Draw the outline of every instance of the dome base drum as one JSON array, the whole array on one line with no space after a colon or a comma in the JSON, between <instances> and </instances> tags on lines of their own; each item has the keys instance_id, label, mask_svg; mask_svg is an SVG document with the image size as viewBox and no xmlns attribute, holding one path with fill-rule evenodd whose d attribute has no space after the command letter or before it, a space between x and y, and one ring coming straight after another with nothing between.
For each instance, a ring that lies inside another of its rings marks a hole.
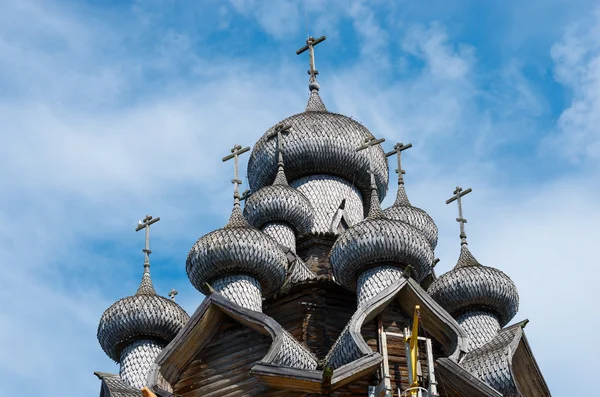
<instances>
[{"instance_id":1,"label":"dome base drum","mask_svg":"<svg viewBox=\"0 0 600 397\"><path fill-rule=\"evenodd\" d=\"M484 311L471 311L455 318L457 321L468 335L470 340L469 341L468 351L470 351L484 345L495 337L501 329L498 318L494 314Z\"/></svg>"},{"instance_id":2,"label":"dome base drum","mask_svg":"<svg viewBox=\"0 0 600 397\"><path fill-rule=\"evenodd\" d=\"M294 231L290 225L286 223L282 222L269 222L263 226L262 231L266 234L273 238L276 242L288 248L295 253L296 251L296 237Z\"/></svg>"},{"instance_id":3,"label":"dome base drum","mask_svg":"<svg viewBox=\"0 0 600 397\"><path fill-rule=\"evenodd\" d=\"M262 310L262 291L260 283L253 277L246 275L230 275L217 279L212 283L212 287L226 298L243 307L251 310L261 312Z\"/></svg>"},{"instance_id":4,"label":"dome base drum","mask_svg":"<svg viewBox=\"0 0 600 397\"><path fill-rule=\"evenodd\" d=\"M140 389L148 384L146 378L151 366L166 344L157 341L153 339L139 339L129 344L122 350L120 360L120 375L121 379L134 388Z\"/></svg>"},{"instance_id":5,"label":"dome base drum","mask_svg":"<svg viewBox=\"0 0 600 397\"><path fill-rule=\"evenodd\" d=\"M364 217L363 199L360 191L348 181L340 177L329 175L313 175L294 180L291 185L306 196L310 202L314 210L313 226L311 232L314 234L321 234L338 233L337 223L339 223L340 214L343 213L347 226L349 227L361 221Z\"/></svg>"},{"instance_id":6,"label":"dome base drum","mask_svg":"<svg viewBox=\"0 0 600 397\"><path fill-rule=\"evenodd\" d=\"M358 277L357 288L357 300L358 308L362 306L390 285L403 277L403 270L394 266L381 265L365 271Z\"/></svg>"}]
</instances>

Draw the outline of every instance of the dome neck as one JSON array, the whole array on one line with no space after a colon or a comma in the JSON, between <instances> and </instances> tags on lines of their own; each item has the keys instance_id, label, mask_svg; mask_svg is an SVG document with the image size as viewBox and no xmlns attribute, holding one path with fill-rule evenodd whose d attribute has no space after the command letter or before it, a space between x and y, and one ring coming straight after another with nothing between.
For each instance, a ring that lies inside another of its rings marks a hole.
<instances>
[{"instance_id":1,"label":"dome neck","mask_svg":"<svg viewBox=\"0 0 600 397\"><path fill-rule=\"evenodd\" d=\"M376 187L372 186L371 190L370 199L370 203L369 212L367 218L371 219L380 218L384 218L385 216L381 208L378 196L378 192Z\"/></svg>"},{"instance_id":2,"label":"dome neck","mask_svg":"<svg viewBox=\"0 0 600 397\"><path fill-rule=\"evenodd\" d=\"M398 189L396 199L393 205L394 206L409 206L411 205L409 200L405 189L404 182L400 183L400 180L399 182Z\"/></svg>"},{"instance_id":3,"label":"dome neck","mask_svg":"<svg viewBox=\"0 0 600 397\"><path fill-rule=\"evenodd\" d=\"M311 87L309 99L305 111L308 112L328 112L328 110L320 97L319 92L319 86L315 79L314 85L312 82L310 86Z\"/></svg>"},{"instance_id":4,"label":"dome neck","mask_svg":"<svg viewBox=\"0 0 600 397\"><path fill-rule=\"evenodd\" d=\"M240 204L240 200L237 196L234 200L234 206L231 215L227 224L224 228L245 227L251 227L243 215Z\"/></svg>"},{"instance_id":5,"label":"dome neck","mask_svg":"<svg viewBox=\"0 0 600 397\"><path fill-rule=\"evenodd\" d=\"M273 183L273 185L289 186L289 184L286 176L284 171L283 162L281 161L278 166L278 169L276 177Z\"/></svg>"},{"instance_id":6,"label":"dome neck","mask_svg":"<svg viewBox=\"0 0 600 397\"><path fill-rule=\"evenodd\" d=\"M458 261L455 268L459 268L471 266L482 266L476 259L472 254L468 248L466 241L463 243L461 243L461 250Z\"/></svg>"},{"instance_id":7,"label":"dome neck","mask_svg":"<svg viewBox=\"0 0 600 397\"><path fill-rule=\"evenodd\" d=\"M135 295L156 295L156 292L153 286L150 273L150 263L145 261L144 266L144 271L140 285Z\"/></svg>"}]
</instances>

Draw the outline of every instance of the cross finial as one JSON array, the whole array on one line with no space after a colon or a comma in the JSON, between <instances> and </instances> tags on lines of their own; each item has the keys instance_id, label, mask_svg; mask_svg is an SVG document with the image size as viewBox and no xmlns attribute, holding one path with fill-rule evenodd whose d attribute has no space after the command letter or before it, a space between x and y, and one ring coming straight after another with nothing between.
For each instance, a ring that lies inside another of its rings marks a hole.
<instances>
[{"instance_id":1,"label":"cross finial","mask_svg":"<svg viewBox=\"0 0 600 397\"><path fill-rule=\"evenodd\" d=\"M370 175L371 185L371 193L369 213L368 216L373 217L382 216L383 214L382 209L381 211L378 195L373 166L372 151L372 146L383 143L386 139L377 139L374 137L370 138L366 138L364 142L360 147L356 148L356 152L358 152L367 149L367 153L369 162L369 169L368 171Z\"/></svg>"},{"instance_id":2,"label":"cross finial","mask_svg":"<svg viewBox=\"0 0 600 397\"><path fill-rule=\"evenodd\" d=\"M267 135L267 139L271 139L277 136L278 165L278 168L283 168L284 163L283 160L283 134L291 133L291 125L278 124L274 129L274 130Z\"/></svg>"},{"instance_id":3,"label":"cross finial","mask_svg":"<svg viewBox=\"0 0 600 397\"><path fill-rule=\"evenodd\" d=\"M221 161L225 162L233 158L234 160L234 178L231 180L234 185L234 204L239 206L241 197L239 193L239 185L243 184L239 177L239 163L238 159L240 155L250 150L250 147L241 148L243 147L236 144L231 150L231 154L224 157Z\"/></svg>"},{"instance_id":4,"label":"cross finial","mask_svg":"<svg viewBox=\"0 0 600 397\"><path fill-rule=\"evenodd\" d=\"M403 174L406 172L402 169L401 160L401 152L412 147L411 143L405 145L402 143L398 143L394 146L394 150L390 151L391 152L386 153L386 157L390 157L397 154L397 163L398 163L396 171L398 175L398 185L404 184Z\"/></svg>"},{"instance_id":5,"label":"cross finial","mask_svg":"<svg viewBox=\"0 0 600 397\"><path fill-rule=\"evenodd\" d=\"M169 292L168 296L170 297L172 301L175 301L175 297L178 293L178 291L174 289L172 289L171 292Z\"/></svg>"},{"instance_id":6,"label":"cross finial","mask_svg":"<svg viewBox=\"0 0 600 397\"><path fill-rule=\"evenodd\" d=\"M143 251L145 255L144 267L146 268L150 267L149 256L151 252L149 245L149 235L150 225L154 224L160 220L160 217L154 218L148 214L144 219L139 221L135 232L145 229L145 247Z\"/></svg>"},{"instance_id":7,"label":"cross finial","mask_svg":"<svg viewBox=\"0 0 600 397\"><path fill-rule=\"evenodd\" d=\"M356 149L356 153L357 152L367 149L367 153L369 162L369 169L368 171L370 175L371 179L371 189L376 189L375 177L373 167L372 152L371 148L375 145L385 142L384 138L380 139L376 139L374 136L370 138L366 138L364 142L361 146Z\"/></svg>"},{"instance_id":8,"label":"cross finial","mask_svg":"<svg viewBox=\"0 0 600 397\"><path fill-rule=\"evenodd\" d=\"M463 218L462 207L462 202L461 198L473 190L469 188L463 191L461 187L457 186L454 192L453 191L454 196L447 200L445 204L449 204L454 201L458 202L459 217L455 220L460 223L460 231L461 245L467 245L466 236L464 225L468 221Z\"/></svg>"},{"instance_id":9,"label":"cross finial","mask_svg":"<svg viewBox=\"0 0 600 397\"><path fill-rule=\"evenodd\" d=\"M315 66L314 46L326 40L326 36L322 36L316 39L309 35L305 46L296 51L296 54L299 55L304 52L308 50L309 52L309 68L308 73L310 76L310 89L318 89L318 84L316 84L316 76L318 73Z\"/></svg>"}]
</instances>

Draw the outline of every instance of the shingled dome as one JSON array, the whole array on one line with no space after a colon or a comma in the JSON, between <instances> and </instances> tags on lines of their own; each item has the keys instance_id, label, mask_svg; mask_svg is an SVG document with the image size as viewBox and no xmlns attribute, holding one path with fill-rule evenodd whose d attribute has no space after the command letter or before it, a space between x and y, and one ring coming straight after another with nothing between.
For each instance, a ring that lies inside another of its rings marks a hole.
<instances>
[{"instance_id":1,"label":"shingled dome","mask_svg":"<svg viewBox=\"0 0 600 397\"><path fill-rule=\"evenodd\" d=\"M286 174L291 182L303 176L325 174L343 177L368 195L370 186L370 178L368 172L368 158L365 152L356 152L355 148L361 145L366 139L374 137L363 125L348 117L338 114L328 112L323 105L316 90L312 90L310 99L306 111L287 118L269 129L255 145L252 151L248 165L248 179L253 192L271 184L276 175L277 165L276 155L277 147L274 141L267 138L279 124L290 125L294 133L286 138ZM383 148L376 147L373 154L373 164L380 202L384 198L388 187L388 166Z\"/></svg>"},{"instance_id":2,"label":"shingled dome","mask_svg":"<svg viewBox=\"0 0 600 397\"><path fill-rule=\"evenodd\" d=\"M375 200L371 199L372 210L366 219L352 227L339 237L333 246L330 255L330 260L336 280L350 290L356 290L357 277L364 271L376 264L395 265L402 267L411 266L414 278L419 281L431 271L433 260L433 251L430 244L420 231L406 223L386 218Z\"/></svg>"},{"instance_id":3,"label":"shingled dome","mask_svg":"<svg viewBox=\"0 0 600 397\"><path fill-rule=\"evenodd\" d=\"M152 285L148 268L146 268L140 287L135 295L121 299L108 308L102 315L97 332L97 337L104 352L114 361L119 362L122 349L131 342L137 339L157 339L168 344L177 334L189 319L188 314L175 302L156 294Z\"/></svg>"},{"instance_id":4,"label":"shingled dome","mask_svg":"<svg viewBox=\"0 0 600 397\"><path fill-rule=\"evenodd\" d=\"M278 173L277 177L273 185L267 186L252 194L246 201L244 209L244 215L250 224L258 229L269 222L279 222L283 221L290 224L298 234L304 234L310 232L314 215L312 205L305 195L288 185L282 168Z\"/></svg>"},{"instance_id":5,"label":"shingled dome","mask_svg":"<svg viewBox=\"0 0 600 397\"><path fill-rule=\"evenodd\" d=\"M499 323L503 327L514 317L518 310L519 300L517 289L514 283L506 274L499 270L481 265L472 255L466 244L462 244L458 262L454 269L444 274L435 280L428 289L428 293L444 308L455 317L469 310L487 310L498 316Z\"/></svg>"},{"instance_id":6,"label":"shingled dome","mask_svg":"<svg viewBox=\"0 0 600 397\"><path fill-rule=\"evenodd\" d=\"M438 229L432 218L422 209L412 206L409 201L403 184L399 186L396 200L392 206L384 210L384 214L390 219L405 222L419 230L426 238L433 249L436 248L438 240Z\"/></svg>"},{"instance_id":7,"label":"shingled dome","mask_svg":"<svg viewBox=\"0 0 600 397\"><path fill-rule=\"evenodd\" d=\"M204 283L209 283L218 278L233 274L248 274L254 277L260 282L264 295L269 295L279 290L285 279L287 262L285 255L274 240L262 232L252 227L245 219L239 205L235 205L229 223L223 228L212 232L200 238L194 245L187 256L186 265L187 274L194 287L201 291L205 292Z\"/></svg>"}]
</instances>

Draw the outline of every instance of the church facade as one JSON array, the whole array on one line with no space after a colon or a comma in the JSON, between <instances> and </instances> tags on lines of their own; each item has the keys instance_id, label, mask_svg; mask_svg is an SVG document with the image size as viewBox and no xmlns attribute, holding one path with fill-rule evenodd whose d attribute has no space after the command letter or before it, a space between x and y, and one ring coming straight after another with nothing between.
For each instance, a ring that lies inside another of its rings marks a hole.
<instances>
[{"instance_id":1,"label":"church facade","mask_svg":"<svg viewBox=\"0 0 600 397\"><path fill-rule=\"evenodd\" d=\"M224 159L234 164L234 201L228 224L199 238L186 257L188 280L207 296L191 317L173 300L157 295L150 276L149 227L160 218L145 217L136 230L146 230L144 273L137 293L119 300L103 313L98 330L98 339L104 352L120 365L120 374L96 373L101 381L100 397L168 396L195 397L242 396L388 396L452 397L551 396L524 333L526 321L511 324L520 304L517 289L511 279L500 270L480 264L471 253L466 234L461 200L472 190L457 188L446 202L458 204L461 252L454 269L438 277L434 271L438 230L431 216L410 202L405 187L401 156L413 145L398 143L386 154L383 139L376 139L365 126L346 116L330 112L320 98L313 48L326 38L310 39L297 53L309 52L309 100L304 111L286 118L269 129L252 148L236 145ZM393 206L383 209L380 204L388 192L388 160L397 161L397 196ZM239 161L249 151L249 191L240 194Z\"/></svg>"}]
</instances>

